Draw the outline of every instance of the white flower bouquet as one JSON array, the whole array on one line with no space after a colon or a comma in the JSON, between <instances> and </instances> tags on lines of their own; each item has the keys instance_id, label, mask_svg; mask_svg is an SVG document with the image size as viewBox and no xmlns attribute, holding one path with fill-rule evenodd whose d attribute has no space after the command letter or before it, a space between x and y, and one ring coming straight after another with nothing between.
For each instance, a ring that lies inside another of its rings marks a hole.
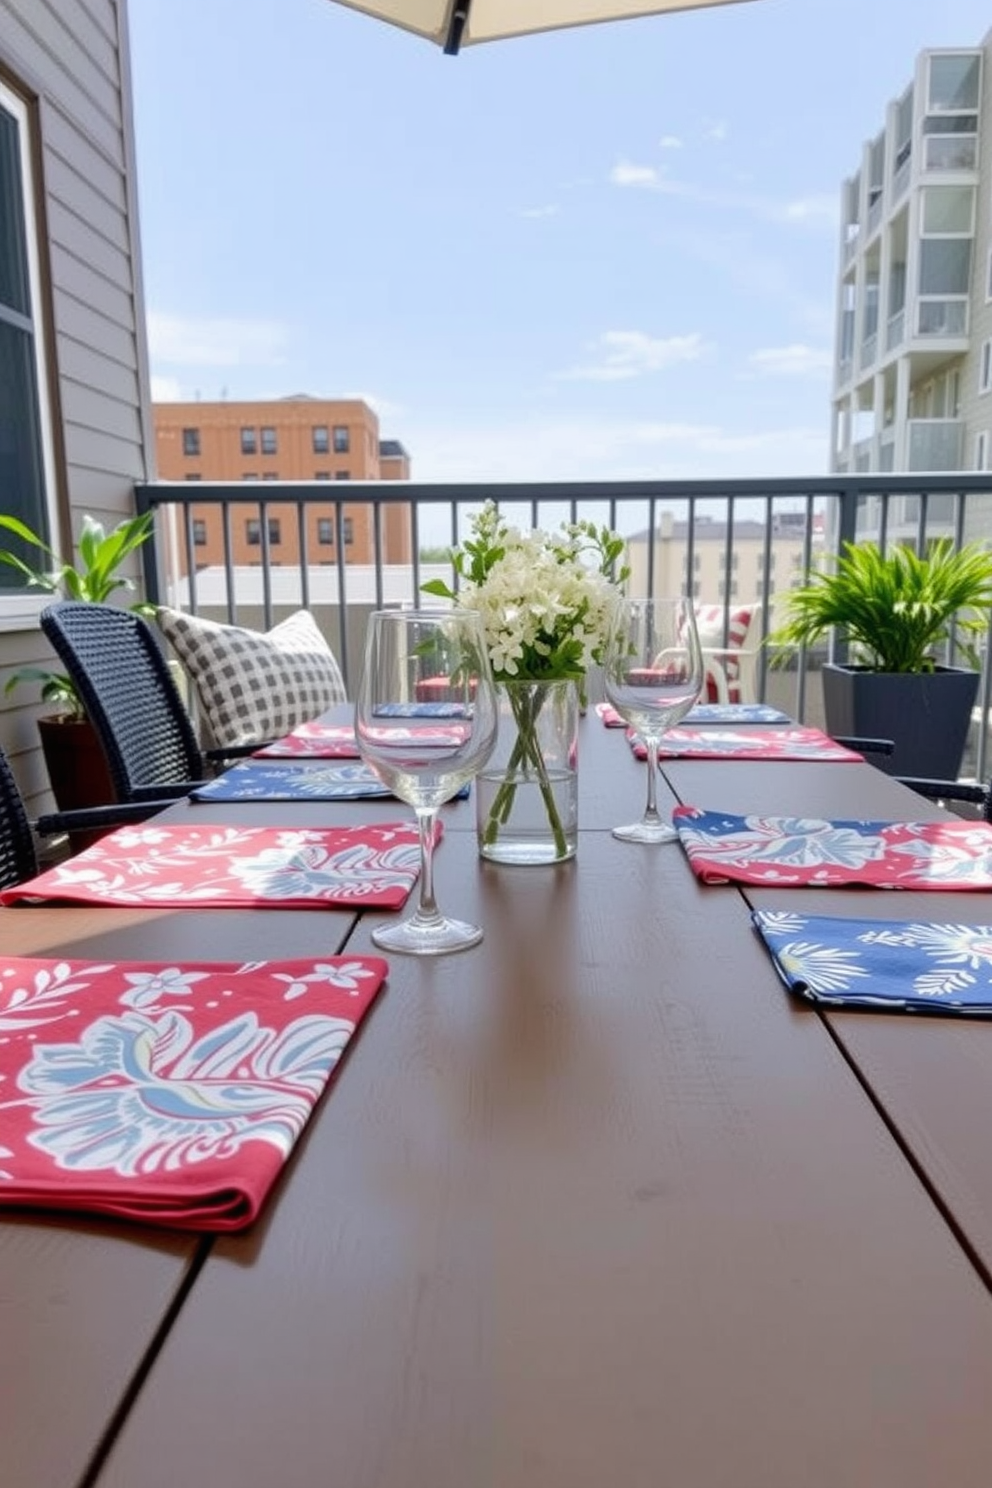
<instances>
[{"instance_id":1,"label":"white flower bouquet","mask_svg":"<svg viewBox=\"0 0 992 1488\"><path fill-rule=\"evenodd\" d=\"M590 522L563 524L556 533L536 529L526 532L508 524L491 502L471 520L471 534L451 556L459 582L455 590L439 578L422 585L425 592L480 613L495 681L506 685L517 733L502 785L491 805L482 835L483 844L495 842L513 807L517 785L530 776L539 783L559 856L566 856L563 828L540 747L537 722L548 692L538 685L517 687L517 683L573 682L583 689L588 666L601 661L613 612L629 570L621 564L625 541L618 533Z\"/></svg>"}]
</instances>

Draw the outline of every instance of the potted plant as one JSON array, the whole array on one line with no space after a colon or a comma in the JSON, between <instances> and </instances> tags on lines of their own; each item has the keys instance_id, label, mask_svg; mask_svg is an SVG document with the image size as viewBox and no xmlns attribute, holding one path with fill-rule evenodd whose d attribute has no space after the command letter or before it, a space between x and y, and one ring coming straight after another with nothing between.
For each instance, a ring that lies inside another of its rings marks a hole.
<instances>
[{"instance_id":1,"label":"potted plant","mask_svg":"<svg viewBox=\"0 0 992 1488\"><path fill-rule=\"evenodd\" d=\"M52 548L17 517L0 513L0 527L52 562L51 569L35 569L18 551L0 548L0 561L19 571L28 585L49 594L85 602L102 603L120 589L133 590L133 581L118 572L123 562L152 535L154 515L147 513L121 521L110 531L87 514L78 539L79 563L59 563ZM64 672L26 665L10 675L4 686L5 697L22 683L40 683L42 701L54 705L55 713L38 719L39 734L53 792L60 810L73 810L112 801L114 793L103 752L71 679ZM135 610L151 612L153 607L138 603Z\"/></svg>"},{"instance_id":2,"label":"potted plant","mask_svg":"<svg viewBox=\"0 0 992 1488\"><path fill-rule=\"evenodd\" d=\"M979 679L978 638L987 633L992 595L992 553L976 543L956 551L949 537L932 541L921 556L908 545L896 545L883 553L876 543L846 544L830 570L813 574L808 583L785 596L784 620L766 640L771 647L811 645L835 629L852 647L852 661L843 665L826 662L822 675L827 730L832 734L892 738L895 752L880 763L892 774L955 779L959 771ZM941 666L936 656L949 642L968 666Z\"/></svg>"}]
</instances>

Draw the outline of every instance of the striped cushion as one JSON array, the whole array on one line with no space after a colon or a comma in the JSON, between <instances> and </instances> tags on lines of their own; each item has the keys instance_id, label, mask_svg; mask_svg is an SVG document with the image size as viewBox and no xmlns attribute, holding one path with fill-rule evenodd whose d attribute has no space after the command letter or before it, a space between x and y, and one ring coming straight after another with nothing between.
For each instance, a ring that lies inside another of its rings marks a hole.
<instances>
[{"instance_id":1,"label":"striped cushion","mask_svg":"<svg viewBox=\"0 0 992 1488\"><path fill-rule=\"evenodd\" d=\"M727 619L726 640L724 631L725 613L723 605L704 604L695 606L700 645L704 650L709 649L733 651L741 649L745 643L754 613L753 607L747 606L730 609ZM727 680L729 701L733 703L741 702L739 664L729 655L720 658ZM718 696L713 678L707 678L707 696L709 701L716 701Z\"/></svg>"},{"instance_id":2,"label":"striped cushion","mask_svg":"<svg viewBox=\"0 0 992 1488\"><path fill-rule=\"evenodd\" d=\"M299 610L266 633L222 624L162 607L157 611L158 624L193 681L198 700L214 743L220 747L260 743L279 738L303 723L312 720L346 696L338 664L309 611Z\"/></svg>"}]
</instances>

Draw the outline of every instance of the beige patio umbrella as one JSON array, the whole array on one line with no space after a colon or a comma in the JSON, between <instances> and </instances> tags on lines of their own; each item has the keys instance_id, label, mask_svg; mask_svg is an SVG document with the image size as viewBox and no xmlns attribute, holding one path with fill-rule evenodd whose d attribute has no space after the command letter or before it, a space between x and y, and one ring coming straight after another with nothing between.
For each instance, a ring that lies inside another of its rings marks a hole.
<instances>
[{"instance_id":1,"label":"beige patio umbrella","mask_svg":"<svg viewBox=\"0 0 992 1488\"><path fill-rule=\"evenodd\" d=\"M462 46L543 31L613 20L736 2L732 0L338 0L343 4L411 31L435 42L449 54L457 53Z\"/></svg>"}]
</instances>

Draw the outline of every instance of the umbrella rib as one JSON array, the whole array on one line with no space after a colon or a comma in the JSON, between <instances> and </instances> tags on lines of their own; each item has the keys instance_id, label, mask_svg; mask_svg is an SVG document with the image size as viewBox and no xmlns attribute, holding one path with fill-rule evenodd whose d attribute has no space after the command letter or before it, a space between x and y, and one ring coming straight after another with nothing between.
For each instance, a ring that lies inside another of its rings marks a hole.
<instances>
[{"instance_id":1,"label":"umbrella rib","mask_svg":"<svg viewBox=\"0 0 992 1488\"><path fill-rule=\"evenodd\" d=\"M458 53L464 28L467 22L469 12L471 5L471 0L455 0L443 49L444 53L448 55L454 55Z\"/></svg>"}]
</instances>

